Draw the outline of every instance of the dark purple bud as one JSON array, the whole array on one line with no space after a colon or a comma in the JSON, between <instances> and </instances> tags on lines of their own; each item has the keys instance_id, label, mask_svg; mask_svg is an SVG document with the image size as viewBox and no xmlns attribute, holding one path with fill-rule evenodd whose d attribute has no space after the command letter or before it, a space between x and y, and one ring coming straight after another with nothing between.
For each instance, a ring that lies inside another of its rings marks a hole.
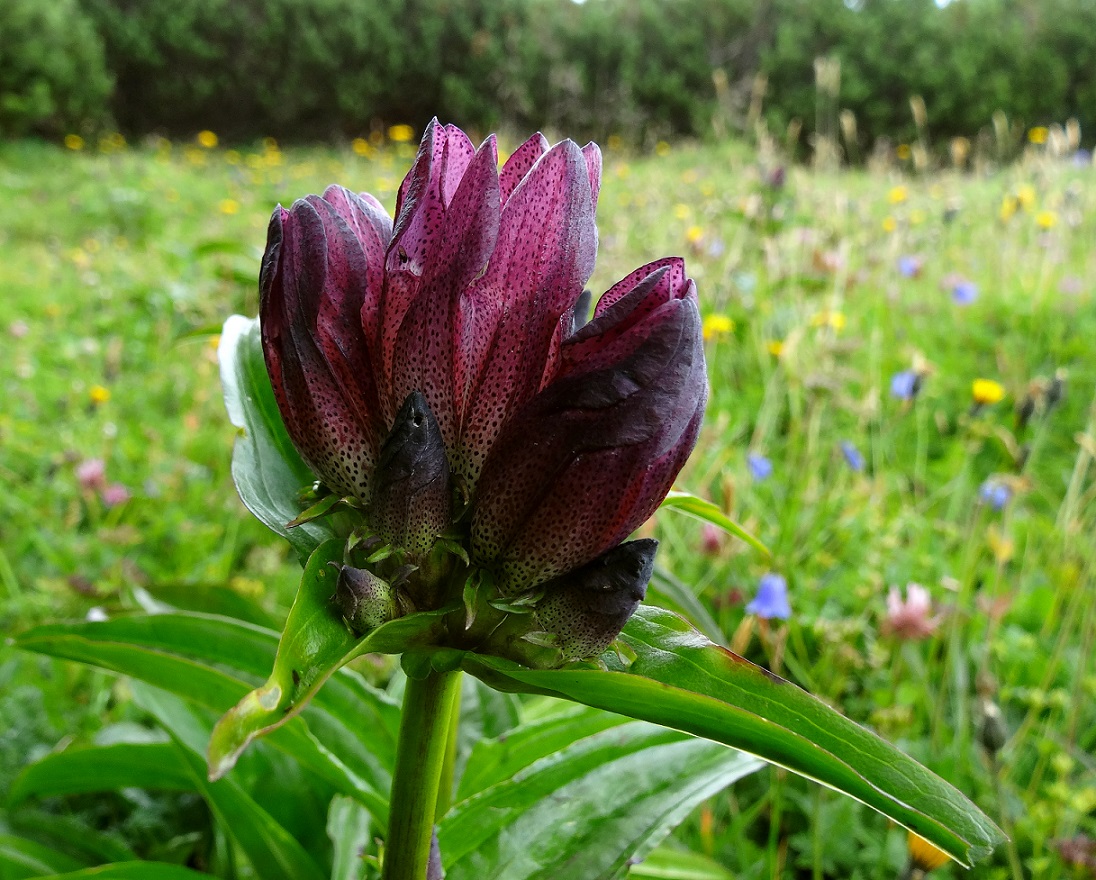
<instances>
[{"instance_id":1,"label":"dark purple bud","mask_svg":"<svg viewBox=\"0 0 1096 880\"><path fill-rule=\"evenodd\" d=\"M385 543L406 551L411 558L420 558L428 553L436 538L450 525L451 505L450 476L445 447L437 422L423 394L414 391L407 397L381 450L374 478L368 513L370 524Z\"/></svg>"},{"instance_id":2,"label":"dark purple bud","mask_svg":"<svg viewBox=\"0 0 1096 880\"><path fill-rule=\"evenodd\" d=\"M543 585L545 596L536 606L534 617L539 630L554 635L564 662L595 657L609 647L643 599L652 574L657 541L643 539L616 546L581 568L561 576Z\"/></svg>"},{"instance_id":3,"label":"dark purple bud","mask_svg":"<svg viewBox=\"0 0 1096 880\"><path fill-rule=\"evenodd\" d=\"M584 564L622 541L657 508L696 442L707 390L700 321L693 283L685 277L680 260L667 260L639 270L604 296L593 321L564 343L558 376L505 426L489 456L476 491L472 533L475 559L496 570L502 592L511 595Z\"/></svg>"},{"instance_id":4,"label":"dark purple bud","mask_svg":"<svg viewBox=\"0 0 1096 880\"><path fill-rule=\"evenodd\" d=\"M399 606L392 586L366 569L341 566L339 572L334 600L344 618L357 633L365 633L399 616Z\"/></svg>"}]
</instances>

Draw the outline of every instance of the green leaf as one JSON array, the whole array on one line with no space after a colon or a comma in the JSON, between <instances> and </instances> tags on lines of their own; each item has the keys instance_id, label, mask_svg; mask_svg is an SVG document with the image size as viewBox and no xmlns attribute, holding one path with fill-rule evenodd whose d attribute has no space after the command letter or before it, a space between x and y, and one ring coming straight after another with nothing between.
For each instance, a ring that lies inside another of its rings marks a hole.
<instances>
[{"instance_id":1,"label":"green leaf","mask_svg":"<svg viewBox=\"0 0 1096 880\"><path fill-rule=\"evenodd\" d=\"M9 793L9 803L14 807L30 796L44 797L113 790L129 787L170 790L193 790L189 774L179 760L176 748L168 743L122 744L100 747L72 748L49 755L25 768L15 779Z\"/></svg>"},{"instance_id":2,"label":"green leaf","mask_svg":"<svg viewBox=\"0 0 1096 880\"><path fill-rule=\"evenodd\" d=\"M204 749L210 732L203 719L183 700L163 690L141 683L134 683L134 694L142 708L154 715L172 737L191 777L194 787L203 797L223 828L229 833L254 867L256 874L264 880L326 880L318 866L296 840L232 778L212 782L207 779Z\"/></svg>"},{"instance_id":3,"label":"green leaf","mask_svg":"<svg viewBox=\"0 0 1096 880\"><path fill-rule=\"evenodd\" d=\"M0 876L7 880L20 880L75 870L84 867L86 863L78 861L52 848L32 840L9 834L0 834Z\"/></svg>"},{"instance_id":4,"label":"green leaf","mask_svg":"<svg viewBox=\"0 0 1096 880\"><path fill-rule=\"evenodd\" d=\"M238 621L201 614L188 613L121 617L106 621L48 625L35 628L15 638L16 647L95 665L143 680L220 713L237 702L269 672L278 646L278 634ZM384 825L398 728L399 708L395 702L348 670L341 670L323 690L308 715L308 724L297 717L273 734L271 744L296 758L343 793L358 798Z\"/></svg>"},{"instance_id":5,"label":"green leaf","mask_svg":"<svg viewBox=\"0 0 1096 880\"><path fill-rule=\"evenodd\" d=\"M464 800L491 786L509 779L519 771L540 759L561 751L576 741L606 729L625 723L628 719L623 716L587 707L571 704L566 709L548 717L520 725L499 738L482 740L473 747L459 784L457 800Z\"/></svg>"},{"instance_id":6,"label":"green leaf","mask_svg":"<svg viewBox=\"0 0 1096 880\"><path fill-rule=\"evenodd\" d=\"M497 688L561 697L660 724L730 745L848 794L919 834L966 866L989 855L1004 838L999 829L961 793L885 741L846 718L797 687L709 641L676 614L643 605L625 627L621 640L636 656L626 669L612 650L601 656L608 669L574 668L536 671L496 658L465 654L463 668Z\"/></svg>"},{"instance_id":7,"label":"green leaf","mask_svg":"<svg viewBox=\"0 0 1096 880\"><path fill-rule=\"evenodd\" d=\"M208 880L210 875L175 865L164 863L141 861L102 865L70 873L49 875L41 880Z\"/></svg>"},{"instance_id":8,"label":"green leaf","mask_svg":"<svg viewBox=\"0 0 1096 880\"><path fill-rule=\"evenodd\" d=\"M62 815L41 810L23 808L6 814L13 831L27 838L49 845L52 849L70 855L80 864L87 865L137 860L137 856L117 831L98 831L74 816Z\"/></svg>"},{"instance_id":9,"label":"green leaf","mask_svg":"<svg viewBox=\"0 0 1096 880\"><path fill-rule=\"evenodd\" d=\"M327 830L333 846L333 865L331 873L331 880L360 880L364 875L364 864L362 856L371 843L369 814L352 799L336 796L331 802L328 813Z\"/></svg>"},{"instance_id":10,"label":"green leaf","mask_svg":"<svg viewBox=\"0 0 1096 880\"><path fill-rule=\"evenodd\" d=\"M594 734L540 760L456 806L439 824L439 843L447 880L478 880L485 877L504 877L508 880L547 880L560 877L580 877L584 880L612 880L623 877L630 861L650 850L703 800L764 765L758 760L722 746L650 724L631 722Z\"/></svg>"},{"instance_id":11,"label":"green leaf","mask_svg":"<svg viewBox=\"0 0 1096 880\"><path fill-rule=\"evenodd\" d=\"M706 637L719 644L725 644L725 637L718 623L699 600L690 587L656 564L650 585L651 592L649 598L652 604L656 604L681 614L695 625Z\"/></svg>"},{"instance_id":12,"label":"green leaf","mask_svg":"<svg viewBox=\"0 0 1096 880\"><path fill-rule=\"evenodd\" d=\"M399 653L419 644L429 644L441 623L441 617L451 609L409 615L386 623L359 639L347 627L331 603L336 575L328 563L342 559L342 541L334 539L324 543L310 556L295 600L280 641L272 673L265 684L249 693L225 714L214 730L208 753L211 779L220 778L230 769L246 747L255 737L279 728L303 709L331 674L352 659L368 652Z\"/></svg>"},{"instance_id":13,"label":"green leaf","mask_svg":"<svg viewBox=\"0 0 1096 880\"><path fill-rule=\"evenodd\" d=\"M639 864L632 866L627 876L631 880L735 880L735 876L722 866L706 856L693 852L663 845L653 850Z\"/></svg>"},{"instance_id":14,"label":"green leaf","mask_svg":"<svg viewBox=\"0 0 1096 880\"><path fill-rule=\"evenodd\" d=\"M713 503L686 492L670 491L659 507L679 511L698 519L712 524L741 539L767 558L771 558L771 551L757 538L740 525L728 517Z\"/></svg>"},{"instance_id":15,"label":"green leaf","mask_svg":"<svg viewBox=\"0 0 1096 880\"><path fill-rule=\"evenodd\" d=\"M321 543L335 535L329 520L316 520L290 529L285 526L302 512L300 492L314 482L315 477L292 444L279 411L264 361L258 320L235 315L225 321L218 350L226 407L231 423L241 430L233 452L232 475L241 499L251 512L270 529L285 538L304 560Z\"/></svg>"}]
</instances>

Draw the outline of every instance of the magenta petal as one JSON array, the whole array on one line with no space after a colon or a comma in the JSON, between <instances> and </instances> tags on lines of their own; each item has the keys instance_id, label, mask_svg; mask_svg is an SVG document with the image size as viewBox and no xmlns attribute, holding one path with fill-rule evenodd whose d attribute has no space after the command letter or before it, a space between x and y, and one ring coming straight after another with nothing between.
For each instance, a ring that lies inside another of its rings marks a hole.
<instances>
[{"instance_id":1,"label":"magenta petal","mask_svg":"<svg viewBox=\"0 0 1096 880\"><path fill-rule=\"evenodd\" d=\"M585 357L572 359L568 374L559 377L511 419L493 447L477 486L472 527L473 548L478 560L495 568L504 592L515 593L584 563L621 541L654 512L695 444L707 391L699 315L693 296L666 301L625 332L614 336L615 325L601 327L604 349L588 344ZM616 359L606 364L605 352L612 352ZM628 323L628 315L621 315L617 323Z\"/></svg>"},{"instance_id":2,"label":"magenta petal","mask_svg":"<svg viewBox=\"0 0 1096 880\"><path fill-rule=\"evenodd\" d=\"M360 323L361 306L370 286L369 270L361 242L335 207L317 196L294 203L290 212L278 207L271 220L260 280L260 315L264 352L274 391L290 437L309 466L336 492L365 497L378 446L378 404L371 353Z\"/></svg>"},{"instance_id":3,"label":"magenta petal","mask_svg":"<svg viewBox=\"0 0 1096 880\"><path fill-rule=\"evenodd\" d=\"M456 370L468 392L461 408L464 417L455 464L465 478L473 483L493 442L509 415L537 392L562 318L577 300L593 269L597 240L587 162L576 144L565 140L543 155L513 192L503 208L497 246L484 276L475 283L462 302L462 346Z\"/></svg>"},{"instance_id":4,"label":"magenta petal","mask_svg":"<svg viewBox=\"0 0 1096 880\"><path fill-rule=\"evenodd\" d=\"M602 169L602 155L600 149L596 143L590 142L581 149L587 164L593 205L596 211L600 188Z\"/></svg>"},{"instance_id":5,"label":"magenta petal","mask_svg":"<svg viewBox=\"0 0 1096 880\"><path fill-rule=\"evenodd\" d=\"M361 321L366 338L374 346L376 336L379 331L379 314L380 298L383 293L385 252L392 232L392 222L378 201L369 194L356 194L340 186L332 185L325 190L323 200L333 207L346 223L361 246L365 257L367 274L366 286L360 312Z\"/></svg>"},{"instance_id":6,"label":"magenta petal","mask_svg":"<svg viewBox=\"0 0 1096 880\"><path fill-rule=\"evenodd\" d=\"M437 419L447 446L454 446L457 427L454 398L454 331L461 294L484 270L495 247L499 228L499 187L495 141L490 137L469 165L447 208L442 214L439 227L432 232L432 249L427 255L418 290L402 321L390 349L385 351L391 362L391 404L400 403L409 394L418 391L424 394Z\"/></svg>"},{"instance_id":7,"label":"magenta petal","mask_svg":"<svg viewBox=\"0 0 1096 880\"><path fill-rule=\"evenodd\" d=\"M507 201L515 188L541 157L549 148L549 144L544 135L539 132L532 136L512 153L504 164L500 174L500 194L503 205Z\"/></svg>"}]
</instances>

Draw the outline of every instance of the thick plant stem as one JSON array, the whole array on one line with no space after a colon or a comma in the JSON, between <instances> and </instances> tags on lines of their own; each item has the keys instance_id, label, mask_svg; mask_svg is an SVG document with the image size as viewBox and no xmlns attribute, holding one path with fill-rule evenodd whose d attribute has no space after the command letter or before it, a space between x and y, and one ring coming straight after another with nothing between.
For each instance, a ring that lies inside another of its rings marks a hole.
<instances>
[{"instance_id":1,"label":"thick plant stem","mask_svg":"<svg viewBox=\"0 0 1096 880\"><path fill-rule=\"evenodd\" d=\"M423 679L408 677L404 698L391 795L389 831L385 846L383 880L422 880L426 878L440 782L450 731L452 710L460 685L460 672L431 672Z\"/></svg>"}]
</instances>

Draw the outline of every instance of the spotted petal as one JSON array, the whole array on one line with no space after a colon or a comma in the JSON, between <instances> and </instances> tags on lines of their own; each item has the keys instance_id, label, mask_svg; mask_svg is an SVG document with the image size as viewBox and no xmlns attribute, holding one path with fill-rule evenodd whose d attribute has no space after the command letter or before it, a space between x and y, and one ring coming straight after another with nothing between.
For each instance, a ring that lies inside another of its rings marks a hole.
<instances>
[{"instance_id":1,"label":"spotted petal","mask_svg":"<svg viewBox=\"0 0 1096 880\"><path fill-rule=\"evenodd\" d=\"M693 283L668 265L657 266L601 315L564 343L559 376L508 422L490 454L477 488L472 532L475 557L497 571L503 592L515 593L587 562L625 538L656 509L695 444L707 393L700 323Z\"/></svg>"},{"instance_id":2,"label":"spotted petal","mask_svg":"<svg viewBox=\"0 0 1096 880\"><path fill-rule=\"evenodd\" d=\"M561 323L571 324L569 315L593 269L597 245L591 178L600 170L575 143L565 140L542 155L513 190L503 207L497 246L483 277L478 279L462 300L458 358L456 364L458 404L463 417L454 464L466 479L473 484L496 437L511 414L538 392L554 345L559 346Z\"/></svg>"},{"instance_id":3,"label":"spotted petal","mask_svg":"<svg viewBox=\"0 0 1096 880\"><path fill-rule=\"evenodd\" d=\"M376 262L378 238L373 221L351 228L361 212L353 193L328 191L332 202L315 195L295 203L289 211L279 206L272 215L260 279L260 317L264 352L274 391L291 439L314 472L335 491L343 494L365 496L382 434L372 351L360 324L363 305L378 295L381 276Z\"/></svg>"}]
</instances>

